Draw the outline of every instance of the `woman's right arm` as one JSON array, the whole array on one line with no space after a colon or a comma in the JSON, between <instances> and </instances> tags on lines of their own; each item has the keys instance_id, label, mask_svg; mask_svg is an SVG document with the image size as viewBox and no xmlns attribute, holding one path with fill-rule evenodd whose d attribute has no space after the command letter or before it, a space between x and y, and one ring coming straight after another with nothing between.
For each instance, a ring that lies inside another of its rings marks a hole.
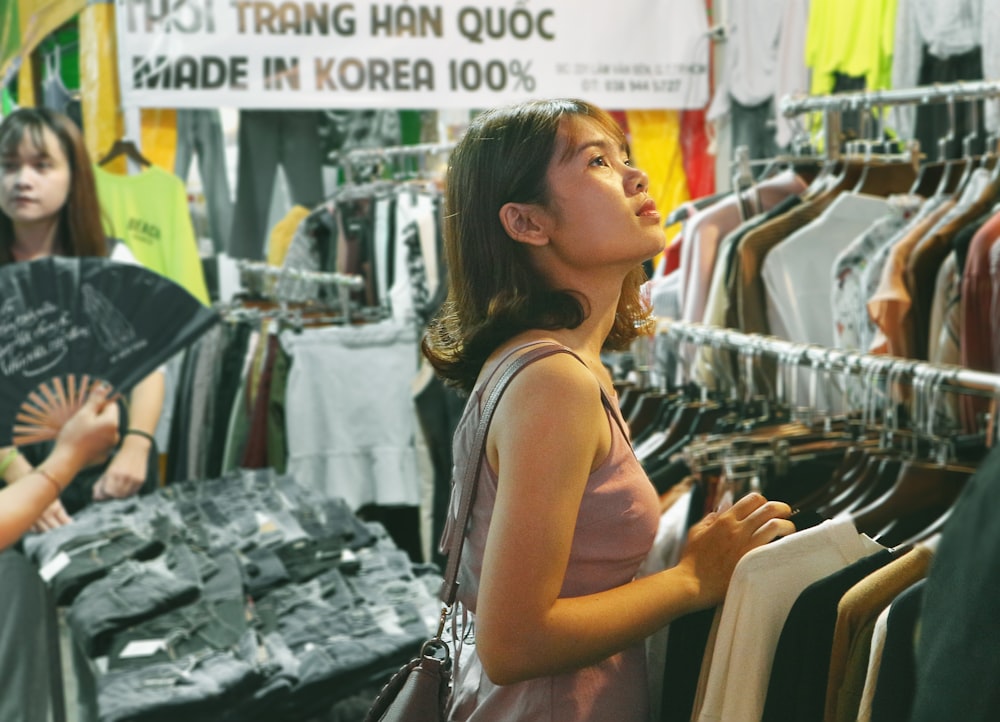
<instances>
[{"instance_id":1,"label":"woman's right arm","mask_svg":"<svg viewBox=\"0 0 1000 722\"><path fill-rule=\"evenodd\" d=\"M83 468L106 457L118 440L118 414L116 405L108 402L109 387L98 385L92 389L86 402L66 423L58 434L54 448L42 463L33 469L19 456L22 465L16 469L19 474L15 482L0 491L0 549L4 549L18 540L58 498L61 492Z\"/></svg>"},{"instance_id":2,"label":"woman's right arm","mask_svg":"<svg viewBox=\"0 0 1000 722\"><path fill-rule=\"evenodd\" d=\"M34 469L24 456L14 447L0 449L0 465L3 469L0 478L5 483L10 484L25 477ZM64 525L72 521L62 504L60 499L56 498L51 504L47 506L28 529L33 532L44 532Z\"/></svg>"},{"instance_id":3,"label":"woman's right arm","mask_svg":"<svg viewBox=\"0 0 1000 722\"><path fill-rule=\"evenodd\" d=\"M573 359L556 356L531 365L514 380L499 404L490 434L488 455L499 475L498 494L489 530L477 605L477 646L484 669L495 684L506 684L583 668L637 643L680 615L715 604L722 599L735 564L744 553L792 530L787 504L768 502L759 495L745 497L724 513L711 515L692 529L684 555L676 567L599 593L570 598L559 597L568 563L577 514L589 474L605 458L610 442L608 423L595 378Z\"/></svg>"}]
</instances>

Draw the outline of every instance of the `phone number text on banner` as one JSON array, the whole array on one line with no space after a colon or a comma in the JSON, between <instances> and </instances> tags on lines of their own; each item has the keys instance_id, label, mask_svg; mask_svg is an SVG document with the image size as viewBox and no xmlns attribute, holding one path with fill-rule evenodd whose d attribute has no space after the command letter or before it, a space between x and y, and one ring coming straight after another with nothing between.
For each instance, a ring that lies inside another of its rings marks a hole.
<instances>
[{"instance_id":1,"label":"phone number text on banner","mask_svg":"<svg viewBox=\"0 0 1000 722\"><path fill-rule=\"evenodd\" d=\"M425 4L403 0L392 2L331 2L319 0L115 0L122 103L127 107L347 108L480 108L534 97L579 96L610 108L698 108L707 104L709 43L702 0L668 2L645 0L518 0L507 3L483 3L461 0Z\"/></svg>"}]
</instances>

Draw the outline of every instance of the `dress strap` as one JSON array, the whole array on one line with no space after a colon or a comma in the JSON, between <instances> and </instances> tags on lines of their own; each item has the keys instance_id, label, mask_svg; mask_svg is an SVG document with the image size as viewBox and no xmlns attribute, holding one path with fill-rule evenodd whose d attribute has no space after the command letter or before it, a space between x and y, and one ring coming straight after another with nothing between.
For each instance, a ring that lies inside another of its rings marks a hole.
<instances>
[{"instance_id":1,"label":"dress strap","mask_svg":"<svg viewBox=\"0 0 1000 722\"><path fill-rule=\"evenodd\" d=\"M537 340L518 345L507 352L498 362L480 388L480 398L484 397L486 391L491 385L499 370L505 367L513 357L534 346L547 345L555 347L559 351L571 355L590 371L590 369L579 355L567 346L551 340ZM628 432L616 401L605 391L603 384L599 384L602 402L606 409L613 419L627 441L631 438Z\"/></svg>"}]
</instances>

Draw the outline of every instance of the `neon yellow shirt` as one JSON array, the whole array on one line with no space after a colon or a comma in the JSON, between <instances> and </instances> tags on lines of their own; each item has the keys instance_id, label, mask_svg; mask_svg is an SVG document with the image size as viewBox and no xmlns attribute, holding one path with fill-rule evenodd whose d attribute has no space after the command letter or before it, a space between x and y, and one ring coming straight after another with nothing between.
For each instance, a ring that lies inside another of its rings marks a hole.
<instances>
[{"instance_id":1,"label":"neon yellow shirt","mask_svg":"<svg viewBox=\"0 0 1000 722\"><path fill-rule=\"evenodd\" d=\"M890 88L897 0L811 0L805 51L805 63L812 71L810 94L826 95L833 91L836 73L865 78L865 89L869 91Z\"/></svg>"},{"instance_id":2,"label":"neon yellow shirt","mask_svg":"<svg viewBox=\"0 0 1000 722\"><path fill-rule=\"evenodd\" d=\"M100 203L105 213L105 231L107 235L124 242L142 265L178 283L205 305L210 305L209 296L188 205L185 186L177 176L153 165L134 175L121 175L110 173L95 165L94 169Z\"/></svg>"}]
</instances>

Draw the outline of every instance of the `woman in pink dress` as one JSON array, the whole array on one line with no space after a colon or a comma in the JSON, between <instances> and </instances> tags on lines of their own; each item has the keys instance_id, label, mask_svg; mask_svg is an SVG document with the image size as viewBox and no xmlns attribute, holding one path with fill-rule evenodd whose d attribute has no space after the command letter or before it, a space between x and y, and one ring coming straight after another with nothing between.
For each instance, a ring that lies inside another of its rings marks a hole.
<instances>
[{"instance_id":1,"label":"woman in pink dress","mask_svg":"<svg viewBox=\"0 0 1000 722\"><path fill-rule=\"evenodd\" d=\"M642 263L663 249L662 219L649 195L647 175L631 165L625 136L608 113L578 100L540 100L490 111L476 118L452 155L446 184L445 243L449 273L449 298L425 334L423 351L440 375L471 395L454 440L458 471L467 463L483 390L499 370L524 349L546 344L556 352L533 362L514 378L497 407L490 429L469 526L445 532L467 534L460 572L459 599L471 623L456 676L450 714L454 720L616 720L647 721L649 707L642 640L676 617L721 602L736 561L747 551L793 531L787 505L751 495L694 526L677 566L636 580L635 573L652 545L659 515L658 497L634 455L601 351L625 348L650 326L650 310L641 297Z\"/></svg>"}]
</instances>

